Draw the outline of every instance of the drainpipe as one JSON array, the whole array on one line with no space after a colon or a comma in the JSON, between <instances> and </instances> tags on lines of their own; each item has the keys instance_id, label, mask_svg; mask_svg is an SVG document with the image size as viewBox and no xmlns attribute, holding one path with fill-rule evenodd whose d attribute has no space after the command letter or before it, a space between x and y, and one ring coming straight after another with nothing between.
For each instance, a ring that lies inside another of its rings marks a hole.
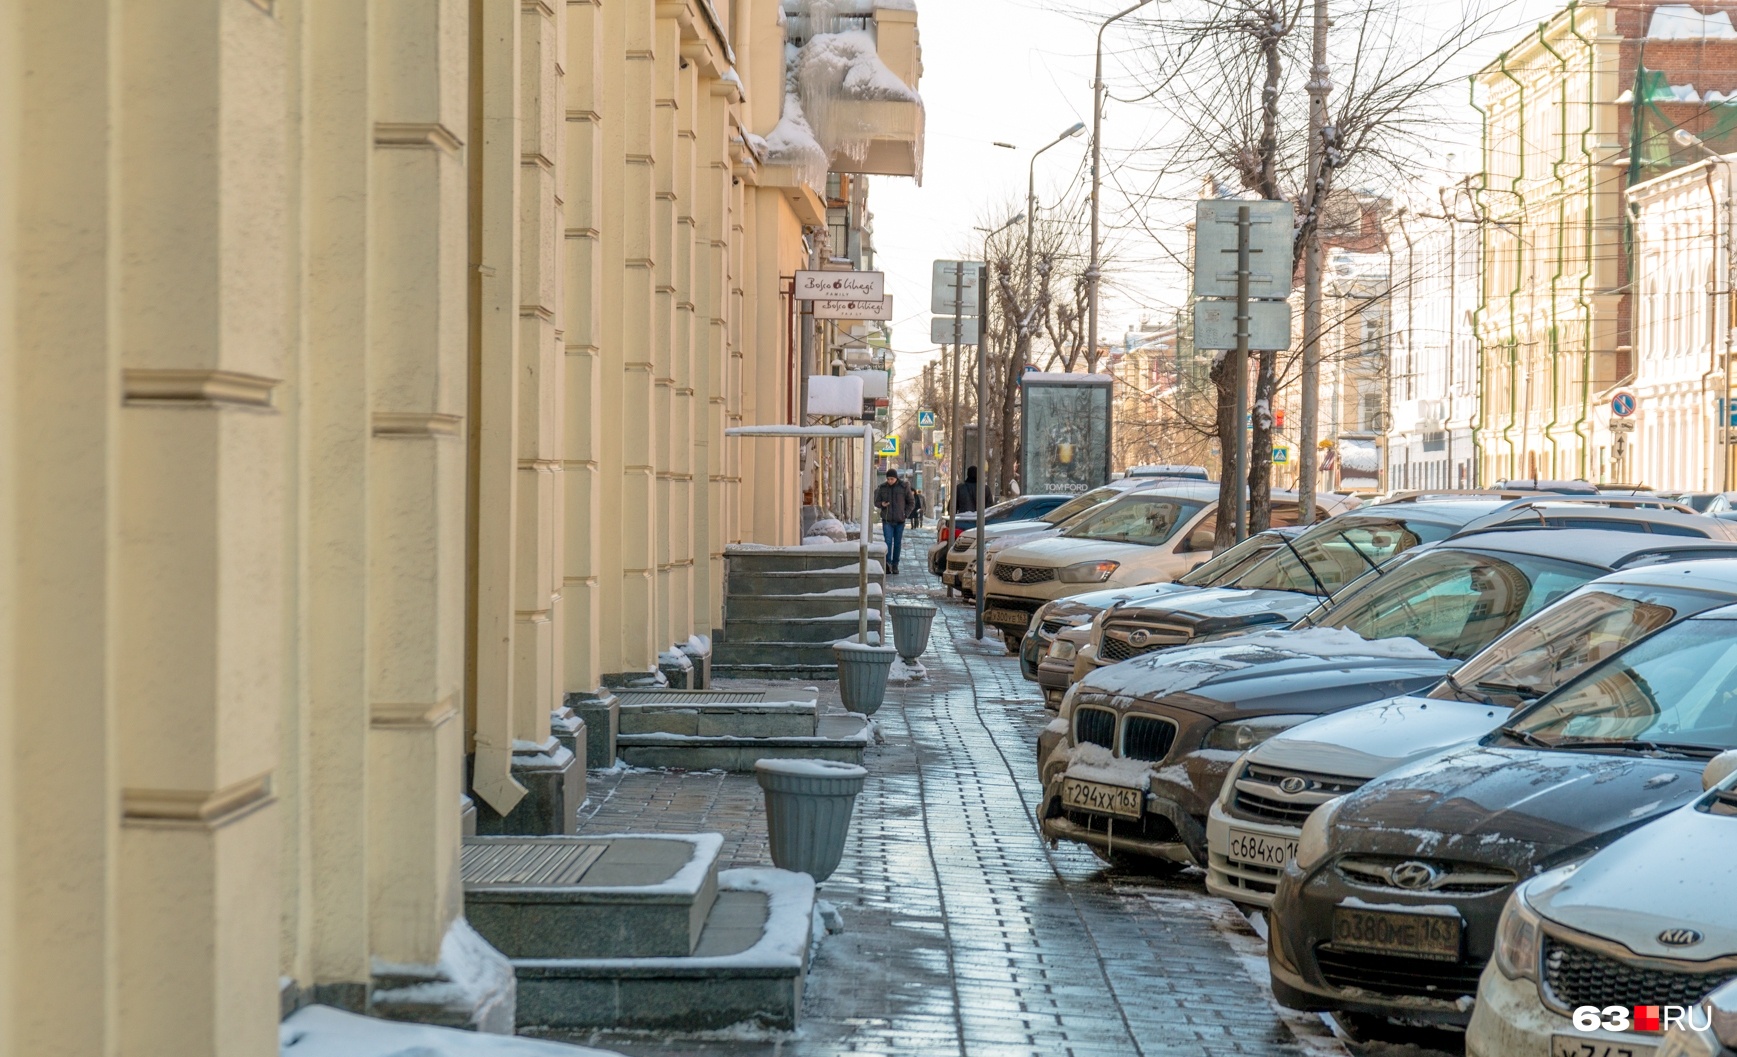
<instances>
[{"instance_id":1,"label":"drainpipe","mask_svg":"<svg viewBox=\"0 0 1737 1057\"><path fill-rule=\"evenodd\" d=\"M1712 375L1720 369L1717 335L1718 317L1716 296L1717 290L1717 251L1719 244L1720 226L1718 218L1720 203L1713 181L1714 160L1708 159L1703 162L1704 185L1711 203L1712 233L1712 242L1714 249L1715 277L1708 294L1708 304L1710 315L1708 326L1709 348L1708 368L1701 376L1702 407L1705 407ZM1714 440L1722 440L1721 428L1726 424L1716 417L1713 436ZM1719 405L1721 414L1728 423L1729 411L1722 398ZM1711 473L1703 471L1703 488L1709 480ZM1724 465L1727 460L1721 460L1721 477L1725 476Z\"/></svg>"},{"instance_id":2,"label":"drainpipe","mask_svg":"<svg viewBox=\"0 0 1737 1057\"><path fill-rule=\"evenodd\" d=\"M1515 266L1514 285L1509 293L1508 328L1509 388L1510 410L1501 434L1509 456L1509 477L1520 476L1517 451L1512 436L1518 414L1519 392L1519 344L1517 336L1517 308L1525 262L1525 248L1523 237L1526 226L1526 200L1519 188L1525 176L1525 87L1507 68L1508 53L1504 52L1498 56L1498 71L1516 86L1518 93L1517 113L1519 121L1516 156L1517 171L1510 181L1510 192L1518 207L1518 232L1515 236Z\"/></svg>"},{"instance_id":3,"label":"drainpipe","mask_svg":"<svg viewBox=\"0 0 1737 1057\"><path fill-rule=\"evenodd\" d=\"M1407 262L1408 270L1405 295L1407 307L1406 334L1408 361L1408 377L1411 381L1407 397L1415 406L1418 374L1418 358L1415 340L1415 301L1414 296L1416 272L1416 262L1414 245L1407 222L1407 210L1401 209L1396 216L1401 235L1407 246ZM1391 291L1391 278L1392 268L1389 264L1389 288ZM1451 336L1451 307L1449 332ZM1406 461L1409 467L1409 454ZM1408 486L1414 486L1409 480ZM1391 250L1389 256L1391 263Z\"/></svg>"},{"instance_id":4,"label":"drainpipe","mask_svg":"<svg viewBox=\"0 0 1737 1057\"><path fill-rule=\"evenodd\" d=\"M1537 28L1537 38L1542 48L1557 61L1560 71L1558 112L1562 133L1558 138L1557 158L1551 162L1552 178L1556 181L1555 206L1557 221L1555 228L1555 266L1550 282L1550 319L1549 341L1550 355L1551 411L1545 435L1551 449L1550 462L1552 478L1561 474L1559 429L1561 418L1562 385L1560 364L1561 328L1559 317L1559 292L1565 271L1566 217L1566 186L1561 170L1565 163L1567 123L1567 59L1549 44L1545 33L1548 23L1540 22ZM1591 329L1588 325L1582 345L1590 345Z\"/></svg>"},{"instance_id":5,"label":"drainpipe","mask_svg":"<svg viewBox=\"0 0 1737 1057\"><path fill-rule=\"evenodd\" d=\"M1582 44L1587 57L1588 79L1586 123L1580 135L1580 148L1586 181L1586 205L1584 227L1585 262L1578 279L1576 298L1577 312L1585 327L1585 338L1582 345L1581 393L1580 408L1574 427L1580 453L1578 477L1590 480L1591 432L1589 422L1592 411L1592 363L1593 345L1592 310L1587 294L1587 285L1591 280L1594 263L1594 207L1596 203L1597 171L1590 143L1594 128L1596 78L1594 44L1578 30L1578 0L1570 0L1566 10L1569 32Z\"/></svg>"},{"instance_id":6,"label":"drainpipe","mask_svg":"<svg viewBox=\"0 0 1737 1057\"><path fill-rule=\"evenodd\" d=\"M1477 102L1477 80L1475 74L1467 79L1471 107L1480 114L1482 162L1478 176L1479 186L1476 192L1467 195L1477 220L1480 251L1480 276L1478 284L1478 303L1473 311L1472 329L1476 352L1475 377L1477 394L1475 420L1472 426L1473 470L1471 485L1481 484L1484 459L1485 439L1488 423L1486 408L1486 360L1482 324L1488 302L1488 287L1482 273L1483 248L1486 244L1489 218L1487 205L1483 199L1488 191L1489 157L1489 127L1488 114Z\"/></svg>"}]
</instances>

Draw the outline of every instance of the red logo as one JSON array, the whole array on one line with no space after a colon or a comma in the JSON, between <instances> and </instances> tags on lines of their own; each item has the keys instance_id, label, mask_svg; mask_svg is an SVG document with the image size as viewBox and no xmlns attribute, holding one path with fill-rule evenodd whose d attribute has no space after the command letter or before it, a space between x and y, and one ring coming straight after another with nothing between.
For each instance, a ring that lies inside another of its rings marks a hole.
<instances>
[{"instance_id":1,"label":"red logo","mask_svg":"<svg viewBox=\"0 0 1737 1057\"><path fill-rule=\"evenodd\" d=\"M1634 1030L1641 1032L1657 1033L1662 1031L1660 1020L1660 1007L1655 1005L1634 1006Z\"/></svg>"}]
</instances>

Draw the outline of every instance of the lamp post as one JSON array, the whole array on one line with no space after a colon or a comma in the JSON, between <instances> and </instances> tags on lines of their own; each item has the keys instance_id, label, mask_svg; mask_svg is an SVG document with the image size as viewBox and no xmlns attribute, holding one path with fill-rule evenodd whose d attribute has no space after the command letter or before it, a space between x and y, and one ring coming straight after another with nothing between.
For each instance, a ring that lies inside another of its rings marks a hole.
<instances>
[{"instance_id":1,"label":"lamp post","mask_svg":"<svg viewBox=\"0 0 1737 1057\"><path fill-rule=\"evenodd\" d=\"M1068 139L1076 137L1086 128L1083 122L1077 122L1050 142L1033 153L1028 168L1028 204L1025 216L1027 224L1023 281L1028 297L1030 292L1035 217L1037 210L1035 195L1035 163L1039 156L1049 149Z\"/></svg>"},{"instance_id":2,"label":"lamp post","mask_svg":"<svg viewBox=\"0 0 1737 1057\"><path fill-rule=\"evenodd\" d=\"M1138 2L1111 16L1100 25L1097 35L1094 81L1091 168L1091 221L1089 261L1086 277L1088 285L1088 354L1095 352L1098 337L1100 269L1099 246L1100 236L1101 146L1101 118L1103 107L1104 86L1102 68L1103 34L1110 25L1144 6L1153 0L1138 0Z\"/></svg>"},{"instance_id":3,"label":"lamp post","mask_svg":"<svg viewBox=\"0 0 1737 1057\"><path fill-rule=\"evenodd\" d=\"M1737 279L1737 239L1733 239L1732 224L1737 222L1737 176L1730 158L1717 152L1687 129L1679 128L1673 134L1673 139L1681 146L1697 148L1710 162L1717 162L1724 168L1726 181L1725 196L1726 304L1731 305L1732 282ZM1716 431L1721 458L1719 491L1732 491L1733 464L1731 444L1732 349L1735 320L1727 318L1723 356L1721 392L1718 404ZM1714 252L1718 249L1716 233Z\"/></svg>"}]
</instances>

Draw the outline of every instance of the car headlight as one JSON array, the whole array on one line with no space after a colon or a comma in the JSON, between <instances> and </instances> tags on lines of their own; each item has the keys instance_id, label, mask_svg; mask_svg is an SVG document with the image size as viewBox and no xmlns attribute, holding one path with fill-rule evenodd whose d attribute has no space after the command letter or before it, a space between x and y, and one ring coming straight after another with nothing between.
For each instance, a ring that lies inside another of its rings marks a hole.
<instances>
[{"instance_id":1,"label":"car headlight","mask_svg":"<svg viewBox=\"0 0 1737 1057\"><path fill-rule=\"evenodd\" d=\"M1338 797L1320 804L1308 817L1301 830L1295 860L1299 868L1307 873L1326 860L1331 850L1330 840L1332 825L1344 802L1344 797Z\"/></svg>"},{"instance_id":2,"label":"car headlight","mask_svg":"<svg viewBox=\"0 0 1737 1057\"><path fill-rule=\"evenodd\" d=\"M1097 562L1084 562L1062 568L1057 573L1057 580L1066 583L1105 583L1119 567L1119 562L1106 560Z\"/></svg>"},{"instance_id":3,"label":"car headlight","mask_svg":"<svg viewBox=\"0 0 1737 1057\"><path fill-rule=\"evenodd\" d=\"M1723 1057L1737 1047L1737 984L1728 983L1713 992L1685 1018L1667 1031L1656 1057Z\"/></svg>"},{"instance_id":4,"label":"car headlight","mask_svg":"<svg viewBox=\"0 0 1737 1057\"><path fill-rule=\"evenodd\" d=\"M1228 809L1234 799L1236 782L1241 778L1249 759L1250 753L1244 753L1235 763L1229 771L1219 792L1217 800L1221 808Z\"/></svg>"},{"instance_id":5,"label":"car headlight","mask_svg":"<svg viewBox=\"0 0 1737 1057\"><path fill-rule=\"evenodd\" d=\"M1033 635L1037 634L1046 615L1053 603L1046 603L1033 612L1028 624L1027 635Z\"/></svg>"},{"instance_id":6,"label":"car headlight","mask_svg":"<svg viewBox=\"0 0 1737 1057\"><path fill-rule=\"evenodd\" d=\"M1058 661L1070 661L1077 655L1077 649L1074 643L1067 639L1058 637L1049 644L1048 658Z\"/></svg>"},{"instance_id":7,"label":"car headlight","mask_svg":"<svg viewBox=\"0 0 1737 1057\"><path fill-rule=\"evenodd\" d=\"M1204 743L1206 748L1244 752L1249 750L1281 732L1317 717L1310 715L1272 715L1236 722L1220 724L1209 732Z\"/></svg>"},{"instance_id":8,"label":"car headlight","mask_svg":"<svg viewBox=\"0 0 1737 1057\"><path fill-rule=\"evenodd\" d=\"M1065 691L1058 709L1058 718L1070 721L1070 731L1071 729L1071 719L1076 697L1079 691L1081 683L1074 683Z\"/></svg>"},{"instance_id":9,"label":"car headlight","mask_svg":"<svg viewBox=\"0 0 1737 1057\"><path fill-rule=\"evenodd\" d=\"M1525 886L1520 886L1510 897L1499 919L1495 948L1495 958L1498 968L1510 979L1537 980L1537 967L1539 956L1540 917L1529 905L1524 896Z\"/></svg>"}]
</instances>

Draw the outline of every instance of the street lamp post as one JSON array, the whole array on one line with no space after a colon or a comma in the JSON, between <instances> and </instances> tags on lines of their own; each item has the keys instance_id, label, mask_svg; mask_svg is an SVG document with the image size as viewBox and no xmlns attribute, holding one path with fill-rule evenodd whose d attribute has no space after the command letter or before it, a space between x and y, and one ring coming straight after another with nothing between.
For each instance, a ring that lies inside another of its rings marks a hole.
<instances>
[{"instance_id":1,"label":"street lamp post","mask_svg":"<svg viewBox=\"0 0 1737 1057\"><path fill-rule=\"evenodd\" d=\"M1104 86L1102 68L1102 50L1104 33L1110 25L1146 5L1152 0L1139 0L1127 8L1111 16L1100 25L1097 35L1094 82L1091 167L1091 224L1088 268L1086 274L1088 286L1088 354L1094 353L1097 346L1099 321L1100 258L1099 253L1100 231L1101 155L1101 119L1103 107Z\"/></svg>"},{"instance_id":2,"label":"street lamp post","mask_svg":"<svg viewBox=\"0 0 1737 1057\"><path fill-rule=\"evenodd\" d=\"M1049 149L1068 139L1076 137L1086 128L1083 122L1077 122L1050 142L1033 153L1028 168L1028 201L1026 215L1025 263L1024 267L1023 282L1028 298L1030 294L1035 217L1037 210L1035 195L1035 163L1039 156Z\"/></svg>"}]
</instances>

